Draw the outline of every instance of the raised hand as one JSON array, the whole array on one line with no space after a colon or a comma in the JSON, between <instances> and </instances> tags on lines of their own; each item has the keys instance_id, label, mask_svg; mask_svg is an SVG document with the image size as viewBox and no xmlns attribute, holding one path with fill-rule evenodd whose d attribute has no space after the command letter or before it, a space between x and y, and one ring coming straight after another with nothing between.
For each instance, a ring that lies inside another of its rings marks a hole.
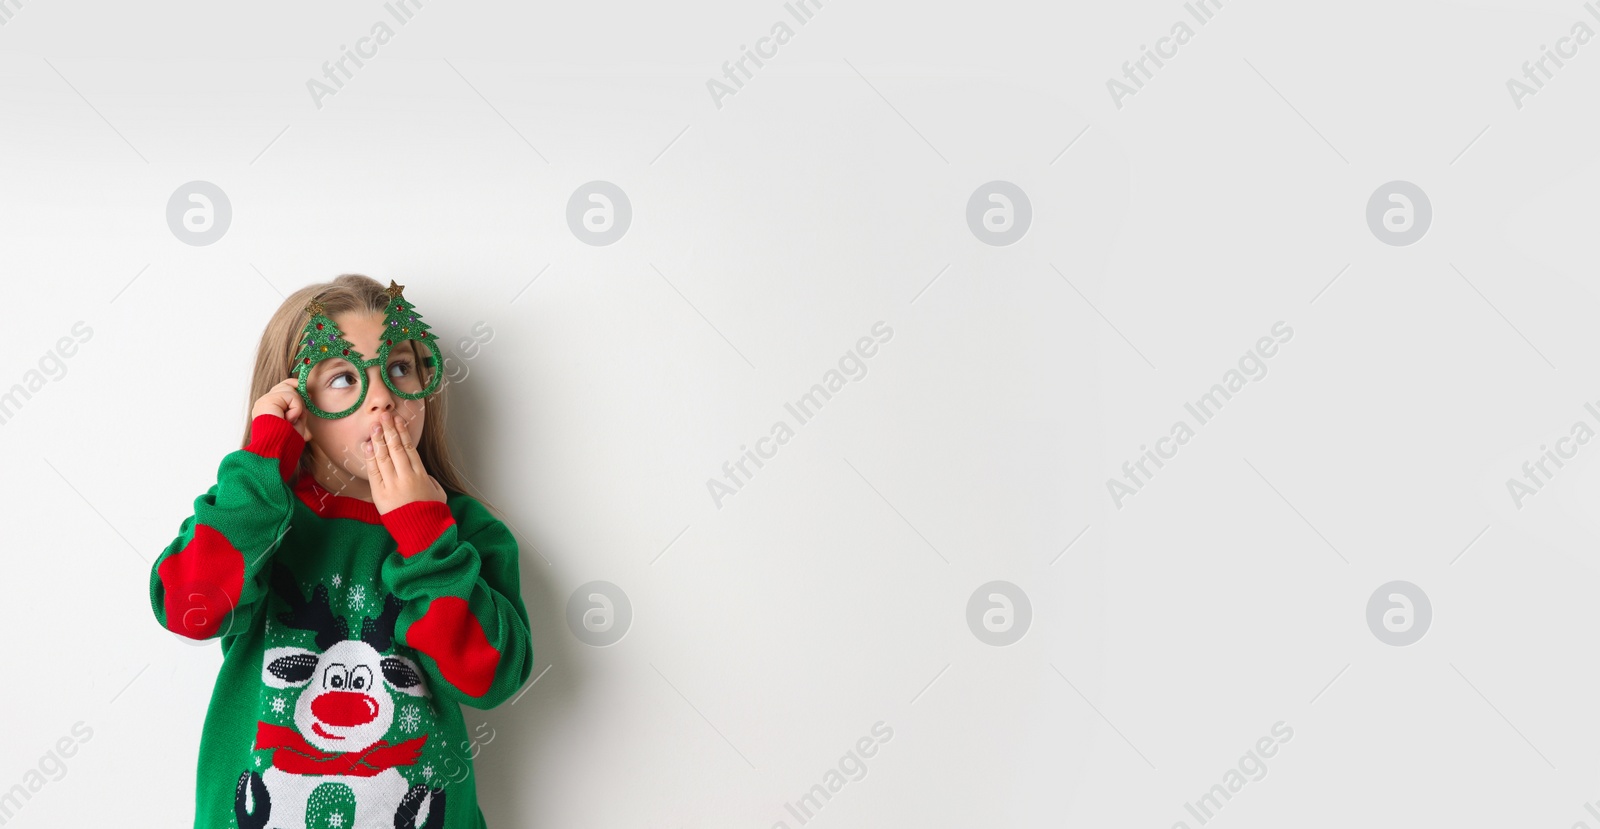
<instances>
[{"instance_id":1,"label":"raised hand","mask_svg":"<svg viewBox=\"0 0 1600 829\"><path fill-rule=\"evenodd\" d=\"M371 440L364 444L367 478L371 491L373 503L381 514L413 501L446 501L446 495L442 487L426 470L422 460L410 440L409 433L398 425L391 412L384 412L375 426Z\"/></svg>"},{"instance_id":2,"label":"raised hand","mask_svg":"<svg viewBox=\"0 0 1600 829\"><path fill-rule=\"evenodd\" d=\"M309 440L311 435L308 425L306 408L298 390L298 378L288 378L273 386L252 405L251 419L263 414L271 414L286 419L304 439Z\"/></svg>"}]
</instances>

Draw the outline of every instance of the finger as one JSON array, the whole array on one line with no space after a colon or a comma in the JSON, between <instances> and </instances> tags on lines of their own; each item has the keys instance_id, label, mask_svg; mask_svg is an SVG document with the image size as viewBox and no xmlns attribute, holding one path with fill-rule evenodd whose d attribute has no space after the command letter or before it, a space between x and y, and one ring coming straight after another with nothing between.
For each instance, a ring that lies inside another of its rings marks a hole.
<instances>
[{"instance_id":1,"label":"finger","mask_svg":"<svg viewBox=\"0 0 1600 829\"><path fill-rule=\"evenodd\" d=\"M312 434L310 426L311 418L308 411L302 402L297 402L290 419L292 423L303 438L309 442L311 440Z\"/></svg>"},{"instance_id":2,"label":"finger","mask_svg":"<svg viewBox=\"0 0 1600 829\"><path fill-rule=\"evenodd\" d=\"M402 448L414 474L421 476L426 476L427 472L416 446L414 445L408 428L401 428L400 433Z\"/></svg>"},{"instance_id":3,"label":"finger","mask_svg":"<svg viewBox=\"0 0 1600 829\"><path fill-rule=\"evenodd\" d=\"M381 488L384 483L379 465L376 461L374 444L372 440L363 441L363 457L369 483L373 488Z\"/></svg>"},{"instance_id":4,"label":"finger","mask_svg":"<svg viewBox=\"0 0 1600 829\"><path fill-rule=\"evenodd\" d=\"M412 443L409 431L403 428L398 430L399 447L396 451L396 464L406 466L412 474L418 476L426 474L426 470L422 466L421 459Z\"/></svg>"},{"instance_id":5,"label":"finger","mask_svg":"<svg viewBox=\"0 0 1600 829\"><path fill-rule=\"evenodd\" d=\"M380 477L386 481L394 479L396 475L392 459L389 453L389 448L385 433L380 424L371 437L376 467L379 471Z\"/></svg>"},{"instance_id":6,"label":"finger","mask_svg":"<svg viewBox=\"0 0 1600 829\"><path fill-rule=\"evenodd\" d=\"M289 421L303 437L309 437L309 429L307 411L303 399L297 394L289 394L285 409L285 419Z\"/></svg>"},{"instance_id":7,"label":"finger","mask_svg":"<svg viewBox=\"0 0 1600 829\"><path fill-rule=\"evenodd\" d=\"M395 477L402 480L408 477L412 471L410 460L405 453L399 428L391 414L385 414L380 420L385 445L388 451L388 460L391 466L384 471L388 472L392 468Z\"/></svg>"}]
</instances>

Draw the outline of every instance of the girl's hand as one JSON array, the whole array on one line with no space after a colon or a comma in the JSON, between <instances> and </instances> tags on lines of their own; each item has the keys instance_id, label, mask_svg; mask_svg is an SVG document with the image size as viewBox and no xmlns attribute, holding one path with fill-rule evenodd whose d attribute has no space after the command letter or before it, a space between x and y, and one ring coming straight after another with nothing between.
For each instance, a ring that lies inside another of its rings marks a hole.
<instances>
[{"instance_id":1,"label":"girl's hand","mask_svg":"<svg viewBox=\"0 0 1600 829\"><path fill-rule=\"evenodd\" d=\"M410 442L409 433L398 426L392 414L385 412L381 417L363 451L373 502L381 515L403 505L416 501L446 502L446 495L441 485L427 473L422 460Z\"/></svg>"},{"instance_id":2,"label":"girl's hand","mask_svg":"<svg viewBox=\"0 0 1600 829\"><path fill-rule=\"evenodd\" d=\"M254 403L251 414L252 419L263 414L271 414L285 419L293 426L303 439L308 441L311 437L306 418L307 412L298 390L298 378L288 378L274 386Z\"/></svg>"}]
</instances>

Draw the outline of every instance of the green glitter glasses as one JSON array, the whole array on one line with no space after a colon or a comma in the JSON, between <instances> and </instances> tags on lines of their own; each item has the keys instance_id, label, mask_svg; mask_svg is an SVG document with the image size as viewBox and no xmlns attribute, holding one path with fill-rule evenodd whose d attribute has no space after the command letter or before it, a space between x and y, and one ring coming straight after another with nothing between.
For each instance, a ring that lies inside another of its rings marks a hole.
<instances>
[{"instance_id":1,"label":"green glitter glasses","mask_svg":"<svg viewBox=\"0 0 1600 829\"><path fill-rule=\"evenodd\" d=\"M392 281L386 292L390 297L385 309L384 334L376 357L367 360L345 337L315 298L306 307L310 317L302 333L300 350L295 359L295 370L299 378L299 392L311 413L321 418L336 419L351 415L364 401L368 390L367 367L380 366L383 383L396 396L410 400L425 398L436 391L443 379L442 358L435 335L401 294L403 287ZM411 349L393 349L406 340L413 341L421 360L420 367Z\"/></svg>"}]
</instances>

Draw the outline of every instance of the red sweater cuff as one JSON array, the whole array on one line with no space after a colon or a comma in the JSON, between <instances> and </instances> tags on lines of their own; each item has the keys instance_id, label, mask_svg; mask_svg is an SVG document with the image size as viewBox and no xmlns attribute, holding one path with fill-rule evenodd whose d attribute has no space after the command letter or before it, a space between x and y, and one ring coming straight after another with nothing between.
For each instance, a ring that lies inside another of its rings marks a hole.
<instances>
[{"instance_id":1,"label":"red sweater cuff","mask_svg":"<svg viewBox=\"0 0 1600 829\"><path fill-rule=\"evenodd\" d=\"M399 553L404 557L409 557L431 546L446 530L455 525L455 520L446 503L422 500L407 503L378 516L397 543Z\"/></svg>"},{"instance_id":2,"label":"red sweater cuff","mask_svg":"<svg viewBox=\"0 0 1600 829\"><path fill-rule=\"evenodd\" d=\"M251 424L251 439L246 449L260 456L278 458L280 475L287 481L299 463L306 441L286 419L272 414L263 414L255 417Z\"/></svg>"}]
</instances>

